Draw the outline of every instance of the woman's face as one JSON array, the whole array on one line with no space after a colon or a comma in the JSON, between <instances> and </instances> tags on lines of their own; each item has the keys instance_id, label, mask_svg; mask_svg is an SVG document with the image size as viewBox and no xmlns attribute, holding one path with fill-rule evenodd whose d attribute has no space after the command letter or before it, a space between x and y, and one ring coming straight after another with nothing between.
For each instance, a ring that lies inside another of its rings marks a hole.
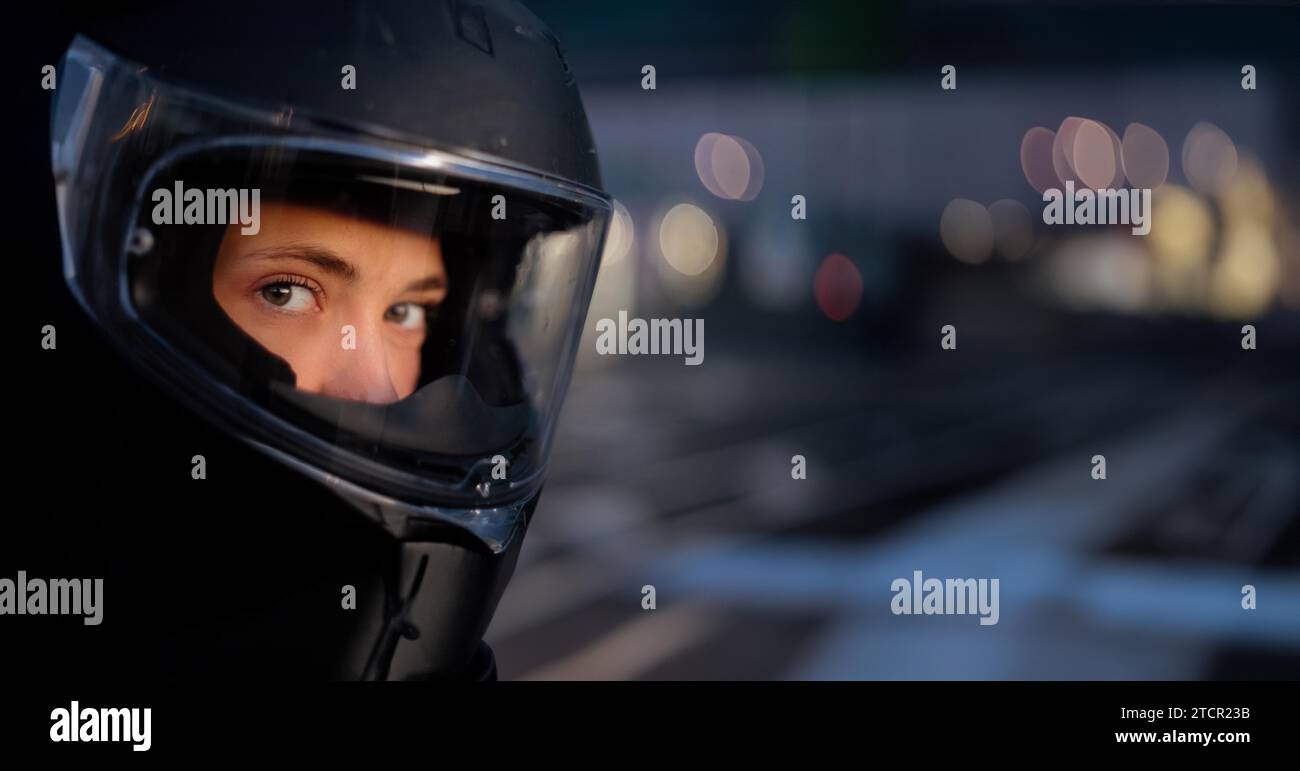
<instances>
[{"instance_id":1,"label":"woman's face","mask_svg":"<svg viewBox=\"0 0 1300 771\"><path fill-rule=\"evenodd\" d=\"M261 207L261 229L256 235L240 235L238 225L228 227L214 269L213 289L218 304L233 321L268 350L286 360L295 373L299 389L345 399L385 404L410 396L419 381L421 349L426 337L425 316L447 296L447 277L438 239L317 208L272 202Z\"/></svg>"}]
</instances>

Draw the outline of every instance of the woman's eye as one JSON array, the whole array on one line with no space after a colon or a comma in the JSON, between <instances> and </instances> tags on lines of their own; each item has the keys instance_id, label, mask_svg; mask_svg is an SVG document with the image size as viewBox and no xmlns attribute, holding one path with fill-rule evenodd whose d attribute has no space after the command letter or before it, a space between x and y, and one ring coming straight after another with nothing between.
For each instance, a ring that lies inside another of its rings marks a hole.
<instances>
[{"instance_id":1,"label":"woman's eye","mask_svg":"<svg viewBox=\"0 0 1300 771\"><path fill-rule=\"evenodd\" d=\"M270 304L282 310L289 311L305 311L311 308L315 303L315 298L312 292L308 287L287 283L275 283L263 287L260 291L261 297Z\"/></svg>"},{"instance_id":2,"label":"woman's eye","mask_svg":"<svg viewBox=\"0 0 1300 771\"><path fill-rule=\"evenodd\" d=\"M423 327L425 318L425 307L415 303L403 303L390 306L385 313L385 321L395 324L404 329L417 329Z\"/></svg>"}]
</instances>

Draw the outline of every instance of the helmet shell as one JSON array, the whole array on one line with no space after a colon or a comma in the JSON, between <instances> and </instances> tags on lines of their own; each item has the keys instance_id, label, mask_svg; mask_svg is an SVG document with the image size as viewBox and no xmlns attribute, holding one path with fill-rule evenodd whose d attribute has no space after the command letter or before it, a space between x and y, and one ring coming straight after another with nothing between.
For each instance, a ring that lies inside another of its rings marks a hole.
<instances>
[{"instance_id":1,"label":"helmet shell","mask_svg":"<svg viewBox=\"0 0 1300 771\"><path fill-rule=\"evenodd\" d=\"M150 72L239 103L310 114L314 118L386 132L405 140L523 167L595 189L602 188L595 146L577 86L553 32L531 12L513 0L447 0L413 3L408 0L365 0L337 5L289 0L273 3L236 0L219 4L185 1L114 16L84 30L86 35L121 57L149 66ZM345 68L351 66L355 88L344 88Z\"/></svg>"}]
</instances>

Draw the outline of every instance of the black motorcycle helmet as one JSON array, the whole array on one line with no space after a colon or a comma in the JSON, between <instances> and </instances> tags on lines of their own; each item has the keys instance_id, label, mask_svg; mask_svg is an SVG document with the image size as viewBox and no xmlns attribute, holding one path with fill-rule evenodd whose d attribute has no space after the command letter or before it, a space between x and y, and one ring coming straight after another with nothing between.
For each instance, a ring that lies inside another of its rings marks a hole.
<instances>
[{"instance_id":1,"label":"black motorcycle helmet","mask_svg":"<svg viewBox=\"0 0 1300 771\"><path fill-rule=\"evenodd\" d=\"M141 667L172 677L219 675L396 679L493 677L496 669L482 638L511 572L541 488L551 436L570 376L610 212L582 102L554 35L514 2L366 2L341 7L302 2L152 5L83 27L60 64L50 132L65 276L74 294L128 369L111 399L123 451L96 470L96 497L113 510L105 591L113 595L111 649ZM436 303L395 290L382 318L347 315L413 265L437 275ZM308 369L362 369L362 359L393 375L389 397L309 383ZM315 325L337 307L347 326L329 331L339 348L284 330ZM414 343L388 343L392 319ZM298 302L315 302L309 313L283 310Z\"/></svg>"}]
</instances>

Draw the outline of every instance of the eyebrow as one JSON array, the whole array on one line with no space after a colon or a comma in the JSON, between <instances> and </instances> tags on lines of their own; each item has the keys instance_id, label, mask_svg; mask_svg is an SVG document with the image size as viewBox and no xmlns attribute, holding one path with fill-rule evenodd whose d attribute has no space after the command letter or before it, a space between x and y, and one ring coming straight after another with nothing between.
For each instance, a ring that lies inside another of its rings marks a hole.
<instances>
[{"instance_id":1,"label":"eyebrow","mask_svg":"<svg viewBox=\"0 0 1300 771\"><path fill-rule=\"evenodd\" d=\"M246 259L266 260L273 259L290 259L310 263L331 274L350 281L356 277L357 271L353 264L326 247L315 245L290 244L265 248L245 255ZM438 291L446 288L446 280L444 274L434 274L414 281L406 286L402 292Z\"/></svg>"},{"instance_id":2,"label":"eyebrow","mask_svg":"<svg viewBox=\"0 0 1300 771\"><path fill-rule=\"evenodd\" d=\"M327 248L313 245L282 245L256 251L245 255L245 259L290 259L310 263L324 271L345 280L353 280L358 272L353 264Z\"/></svg>"},{"instance_id":3,"label":"eyebrow","mask_svg":"<svg viewBox=\"0 0 1300 771\"><path fill-rule=\"evenodd\" d=\"M408 293L413 292L441 290L445 288L446 284L444 276L440 274L435 274L415 281L408 285L403 291Z\"/></svg>"}]
</instances>

